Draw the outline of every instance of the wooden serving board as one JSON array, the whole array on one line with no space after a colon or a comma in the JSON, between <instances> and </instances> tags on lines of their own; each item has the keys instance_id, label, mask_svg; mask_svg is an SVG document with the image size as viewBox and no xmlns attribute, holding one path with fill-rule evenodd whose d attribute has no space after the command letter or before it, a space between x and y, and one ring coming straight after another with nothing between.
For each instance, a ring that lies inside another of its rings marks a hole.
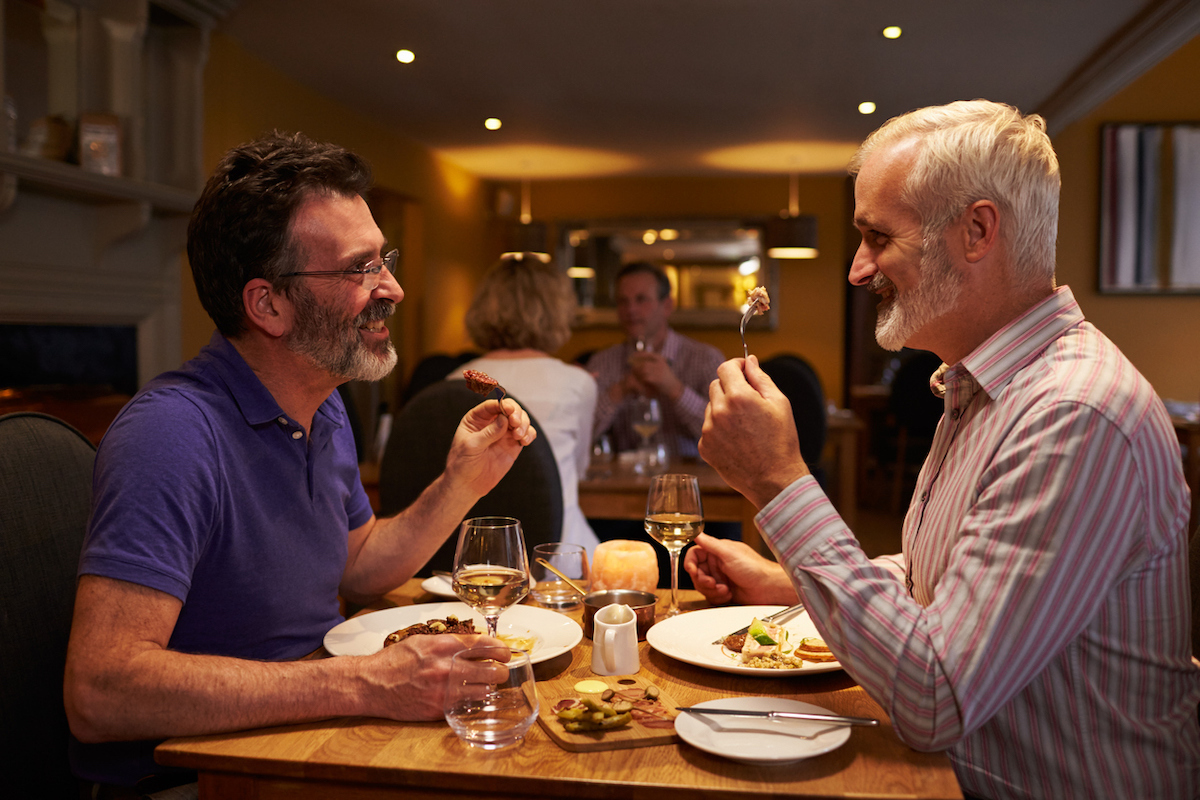
<instances>
[{"instance_id":1,"label":"wooden serving board","mask_svg":"<svg viewBox=\"0 0 1200 800\"><path fill-rule=\"evenodd\" d=\"M623 727L605 731L567 732L553 710L556 703L565 698L577 698L581 696L574 688L574 684L583 679L597 680L618 691L637 689L643 690L654 682L640 675L604 677L588 675L584 677L536 684L539 697L539 724L554 742L564 750L575 752L592 752L661 745L676 743L680 740L673 727L647 727L636 719ZM659 703L675 717L676 701L657 684L660 691Z\"/></svg>"}]
</instances>

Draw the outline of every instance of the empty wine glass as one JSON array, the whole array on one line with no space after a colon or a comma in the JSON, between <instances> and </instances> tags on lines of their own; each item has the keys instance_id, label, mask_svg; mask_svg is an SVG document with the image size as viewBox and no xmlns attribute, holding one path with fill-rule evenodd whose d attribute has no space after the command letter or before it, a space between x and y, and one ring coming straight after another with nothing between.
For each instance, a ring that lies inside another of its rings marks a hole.
<instances>
[{"instance_id":1,"label":"empty wine glass","mask_svg":"<svg viewBox=\"0 0 1200 800\"><path fill-rule=\"evenodd\" d=\"M666 616L673 616L680 613L677 599L679 567L678 563L679 555L686 545L702 532L704 527L704 519L697 477L685 474L665 474L652 477L648 494L645 521L645 531L667 549L670 559L671 581L671 597Z\"/></svg>"},{"instance_id":2,"label":"empty wine glass","mask_svg":"<svg viewBox=\"0 0 1200 800\"><path fill-rule=\"evenodd\" d=\"M504 610L523 599L529 592L529 571L524 540L520 522L512 517L480 517L466 520L462 523L455 556L452 584L454 593L465 603L476 609L486 620L489 636L496 637L498 618Z\"/></svg>"}]
</instances>

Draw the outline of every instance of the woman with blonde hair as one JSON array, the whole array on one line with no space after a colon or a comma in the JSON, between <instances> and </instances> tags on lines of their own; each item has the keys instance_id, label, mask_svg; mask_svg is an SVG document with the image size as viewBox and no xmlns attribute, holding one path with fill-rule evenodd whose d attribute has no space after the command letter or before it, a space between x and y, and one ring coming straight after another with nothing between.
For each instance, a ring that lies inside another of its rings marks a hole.
<instances>
[{"instance_id":1,"label":"woman with blonde hair","mask_svg":"<svg viewBox=\"0 0 1200 800\"><path fill-rule=\"evenodd\" d=\"M560 270L528 253L504 257L487 272L466 315L466 326L472 341L486 354L467 363L447 377L461 379L463 370L476 369L493 377L539 421L539 435L546 437L554 454L561 479L564 509L562 541L582 545L591 553L598 540L578 505L578 481L588 467L591 449L593 417L597 394L596 381L582 368L552 356L568 341L575 300L569 278Z\"/></svg>"}]
</instances>

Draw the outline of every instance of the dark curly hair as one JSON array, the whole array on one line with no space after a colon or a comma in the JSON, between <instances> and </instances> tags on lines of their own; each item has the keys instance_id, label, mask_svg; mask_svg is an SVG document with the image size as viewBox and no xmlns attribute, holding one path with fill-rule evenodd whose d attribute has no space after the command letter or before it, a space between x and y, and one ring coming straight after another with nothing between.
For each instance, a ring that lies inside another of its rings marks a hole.
<instances>
[{"instance_id":1,"label":"dark curly hair","mask_svg":"<svg viewBox=\"0 0 1200 800\"><path fill-rule=\"evenodd\" d=\"M222 158L194 207L188 229L187 252L198 295L204 307L223 335L233 338L246 330L242 292L247 282L261 277L286 294L288 287L279 277L304 259L298 244L290 239L290 226L296 210L310 195L363 195L371 185L371 167L360 157L336 145L317 142L300 133L287 134L276 132L232 149Z\"/></svg>"}]
</instances>

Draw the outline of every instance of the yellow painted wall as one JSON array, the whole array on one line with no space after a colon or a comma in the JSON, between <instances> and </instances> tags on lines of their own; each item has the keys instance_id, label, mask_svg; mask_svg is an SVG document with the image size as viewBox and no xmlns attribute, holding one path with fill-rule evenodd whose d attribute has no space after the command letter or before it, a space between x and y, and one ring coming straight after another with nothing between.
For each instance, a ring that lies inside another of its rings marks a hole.
<instances>
[{"instance_id":1,"label":"yellow painted wall","mask_svg":"<svg viewBox=\"0 0 1200 800\"><path fill-rule=\"evenodd\" d=\"M1200 38L1195 38L1083 119L1069 126L1055 138L1063 179L1058 246L1058 283L1070 285L1088 318L1120 347L1164 399L1200 400L1200 296L1168 297L1137 297L1099 294L1097 290L1100 153L1100 125L1109 122L1159 122L1200 121Z\"/></svg>"},{"instance_id":2,"label":"yellow painted wall","mask_svg":"<svg viewBox=\"0 0 1200 800\"><path fill-rule=\"evenodd\" d=\"M230 38L217 33L212 37L205 77L204 169L208 172L228 149L273 129L302 131L314 138L335 142L365 157L373 166L376 183L418 203L420 212L406 215L406 222L417 246L403 270L418 270L413 282L423 289L405 298L397 314L417 315L413 326L392 325L394 338L401 328L418 331L417 352L460 348L466 335L440 311L444 299L436 291L441 287L456 287L450 297L452 305L468 303L470 287L487 266L484 185L476 177L389 128L299 84L252 55ZM209 339L213 326L196 297L190 274L185 266L183 308L183 358L191 358Z\"/></svg>"},{"instance_id":3,"label":"yellow painted wall","mask_svg":"<svg viewBox=\"0 0 1200 800\"><path fill-rule=\"evenodd\" d=\"M820 257L809 261L781 261L779 293L771 299L780 316L776 331L747 334L751 351L763 358L782 352L795 352L810 361L820 376L827 395L840 399L843 363L843 322L847 256L844 239L849 212L847 204L848 184L845 175L801 177L798 199L802 213L817 215ZM766 217L777 214L788 202L787 175L740 177L631 177L535 182L530 192L536 217L555 220L610 219L625 217ZM581 352L605 347L622 339L620 330L578 330L558 355L569 359ZM725 330L682 330L685 334L714 345L729 357L742 354L737 328Z\"/></svg>"}]
</instances>

